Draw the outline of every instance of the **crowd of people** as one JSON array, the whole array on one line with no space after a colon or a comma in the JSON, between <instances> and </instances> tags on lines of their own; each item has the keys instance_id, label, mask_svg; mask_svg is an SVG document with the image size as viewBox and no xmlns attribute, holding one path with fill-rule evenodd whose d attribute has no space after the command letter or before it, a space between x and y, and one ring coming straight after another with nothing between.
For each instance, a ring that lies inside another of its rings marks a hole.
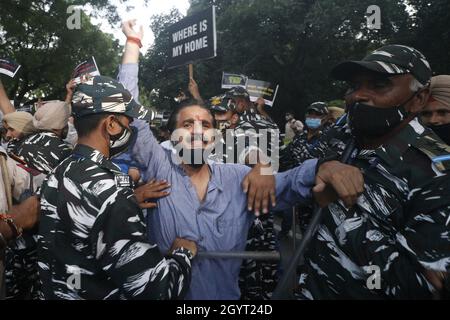
<instances>
[{"instance_id":1,"label":"crowd of people","mask_svg":"<svg viewBox=\"0 0 450 320\"><path fill-rule=\"evenodd\" d=\"M297 270L297 282L291 296L300 299L448 299L450 260L450 75L434 76L426 58L416 49L401 45L388 45L372 52L359 61L345 61L330 71L334 79L348 82L344 109L319 100L306 107L302 123L296 109L287 113L283 136L267 110L263 98L253 102L245 88L237 87L210 99L203 99L194 78L189 79L189 92L177 97L178 104L165 125L155 132L149 127L157 112L139 104L139 41L144 37L143 30L135 31L135 21L125 21L122 28L127 40L117 78L98 76L84 79L79 85L69 80L65 101L40 101L35 114L16 111L0 82L0 109L3 113L2 128L0 199L0 297L8 299L128 299L259 300L270 299L284 270L278 262L208 256L203 253L272 252L279 250L279 240L288 235L292 224L292 207L297 209L301 233L305 231L317 207L326 212ZM348 145L355 145L349 164L340 163L342 154ZM274 218L277 214L282 216L281 232L275 233ZM372 270L378 270L376 285L371 285Z\"/></svg>"}]
</instances>

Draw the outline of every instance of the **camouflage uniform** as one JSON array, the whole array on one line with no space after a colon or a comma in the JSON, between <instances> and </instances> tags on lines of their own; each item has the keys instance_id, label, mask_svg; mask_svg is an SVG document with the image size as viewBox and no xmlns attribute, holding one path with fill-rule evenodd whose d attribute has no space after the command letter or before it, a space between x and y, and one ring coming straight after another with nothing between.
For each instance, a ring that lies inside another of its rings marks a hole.
<instances>
[{"instance_id":1,"label":"camouflage uniform","mask_svg":"<svg viewBox=\"0 0 450 320\"><path fill-rule=\"evenodd\" d=\"M449 159L450 149L431 131L424 128L417 120L413 120L397 135L375 150L361 150L354 155L352 165L362 169L365 180L365 190L354 208L346 209L342 202L335 202L326 209L323 222L315 236L305 256L306 262L302 268L297 293L299 298L308 299L341 299L432 298L431 286L422 273L425 268L446 272L450 272L450 198L444 195L450 194L450 163ZM350 137L348 125L346 125L338 130L339 139L334 138L333 147L339 155ZM375 270L380 270L381 286L371 291L369 281Z\"/></svg>"},{"instance_id":2,"label":"camouflage uniform","mask_svg":"<svg viewBox=\"0 0 450 320\"><path fill-rule=\"evenodd\" d=\"M353 96L353 91L348 91L348 123L338 129L328 146L340 156L352 133L358 143L364 136L378 138L391 134L381 146L371 150L355 150L350 160L352 165L361 169L364 177L365 189L354 207L347 209L341 201L334 202L325 209L322 222L305 254L305 263L302 268L297 292L300 298L309 299L429 299L435 297L435 289L424 274L431 272L443 282L450 269L450 156L450 147L445 144L430 130L423 127L417 119L407 120L412 115L405 108L406 103L388 108L381 108L365 103L361 96ZM360 61L349 61L341 63L332 70L334 79L355 81L356 75L371 72L386 78L398 75L410 74L423 88L429 84L432 74L431 67L422 54L414 48L400 45L387 45L373 52ZM421 92L422 88L409 86L413 94L409 101ZM363 90L358 94L365 94L365 90L372 90L370 86L359 88L357 78L355 90Z\"/></svg>"},{"instance_id":3,"label":"camouflage uniform","mask_svg":"<svg viewBox=\"0 0 450 320\"><path fill-rule=\"evenodd\" d=\"M279 137L279 129L277 125L270 120L264 118L253 109L250 109L241 114L239 122L234 130L228 131L228 134L223 141L224 150L223 159L214 159L228 163L238 163L245 164L245 159L251 150L260 149L261 144L265 144L267 156L271 156L274 149L279 147L279 143L274 143L271 141L272 137ZM276 286L278 263L250 260L244 260L241 269L239 281L241 292L241 299L246 300L269 300ZM247 240L246 251L273 251L277 250L277 243L274 231L274 219L273 214L259 216L254 222L249 231ZM232 95L233 89L223 97L221 97L223 102L212 107L213 111L225 112L234 106L228 102ZM228 148L234 148L232 157L229 151L227 155L226 142L227 139L233 139L234 143ZM244 141L244 151L238 155L238 140ZM267 139L263 137L264 131L268 132Z\"/></svg>"},{"instance_id":4,"label":"camouflage uniform","mask_svg":"<svg viewBox=\"0 0 450 320\"><path fill-rule=\"evenodd\" d=\"M26 231L21 238L15 241L6 251L6 270L5 274L6 292L6 299L39 299L43 296L40 290L40 286L37 263L37 238L36 240L37 229ZM34 174L35 170L47 175L72 153L72 147L61 139L55 134L51 132L41 132L26 137L15 143L10 146L10 152L24 162L30 174ZM29 195L35 190L30 190Z\"/></svg>"},{"instance_id":5,"label":"camouflage uniform","mask_svg":"<svg viewBox=\"0 0 450 320\"><path fill-rule=\"evenodd\" d=\"M86 145L78 145L75 148L72 155L48 176L42 187L41 196L41 215L38 246L39 256L39 272L42 282L43 291L46 299L172 299L183 297L189 286L192 254L188 249L180 248L172 251L168 258L164 258L155 244L147 242L146 235L145 219L131 188L131 178L124 173L100 152ZM110 78L98 76L76 88L72 104L75 116L79 118L101 113L121 114L134 118L149 120L154 119L154 113L138 104L121 84ZM125 128L122 135L126 136Z\"/></svg>"}]
</instances>

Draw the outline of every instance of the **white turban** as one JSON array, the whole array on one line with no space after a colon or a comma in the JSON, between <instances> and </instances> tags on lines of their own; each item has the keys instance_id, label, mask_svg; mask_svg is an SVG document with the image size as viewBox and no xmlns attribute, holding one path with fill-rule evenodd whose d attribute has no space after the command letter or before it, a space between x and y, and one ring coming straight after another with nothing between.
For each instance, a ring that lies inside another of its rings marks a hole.
<instances>
[{"instance_id":1,"label":"white turban","mask_svg":"<svg viewBox=\"0 0 450 320\"><path fill-rule=\"evenodd\" d=\"M33 125L33 117L30 113L19 111L21 112L15 112L9 113L4 116L3 121L10 127L26 136L36 132L36 130L34 126Z\"/></svg>"},{"instance_id":2,"label":"white turban","mask_svg":"<svg viewBox=\"0 0 450 320\"><path fill-rule=\"evenodd\" d=\"M33 119L33 123L35 127L39 130L58 130L62 129L66 127L71 113L71 109L70 105L62 101L52 101L43 104L36 112Z\"/></svg>"}]
</instances>

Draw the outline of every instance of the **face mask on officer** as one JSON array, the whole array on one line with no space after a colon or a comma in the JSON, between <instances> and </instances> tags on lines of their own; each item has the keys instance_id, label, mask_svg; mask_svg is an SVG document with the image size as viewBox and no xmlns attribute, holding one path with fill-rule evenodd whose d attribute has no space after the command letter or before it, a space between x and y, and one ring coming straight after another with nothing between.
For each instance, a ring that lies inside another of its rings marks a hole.
<instances>
[{"instance_id":1,"label":"face mask on officer","mask_svg":"<svg viewBox=\"0 0 450 320\"><path fill-rule=\"evenodd\" d=\"M434 131L447 145L450 145L450 123L446 124L440 125L428 125L428 127Z\"/></svg>"},{"instance_id":2,"label":"face mask on officer","mask_svg":"<svg viewBox=\"0 0 450 320\"><path fill-rule=\"evenodd\" d=\"M109 147L110 145L110 158L117 156L121 154L127 150L136 135L135 130L125 126L119 119L118 117L114 117L114 119L119 125L123 130L119 133L114 135L110 135Z\"/></svg>"},{"instance_id":3,"label":"face mask on officer","mask_svg":"<svg viewBox=\"0 0 450 320\"><path fill-rule=\"evenodd\" d=\"M305 123L308 128L314 130L320 128L322 123L322 119L318 118L314 118L308 117L305 119Z\"/></svg>"},{"instance_id":4,"label":"face mask on officer","mask_svg":"<svg viewBox=\"0 0 450 320\"><path fill-rule=\"evenodd\" d=\"M399 105L387 108L385 107L373 106L360 102L353 103L347 106L348 117L348 121L353 133L357 137L376 138L382 136L394 129L399 125L409 116L409 112L404 108L419 92L415 92L407 101Z\"/></svg>"}]
</instances>

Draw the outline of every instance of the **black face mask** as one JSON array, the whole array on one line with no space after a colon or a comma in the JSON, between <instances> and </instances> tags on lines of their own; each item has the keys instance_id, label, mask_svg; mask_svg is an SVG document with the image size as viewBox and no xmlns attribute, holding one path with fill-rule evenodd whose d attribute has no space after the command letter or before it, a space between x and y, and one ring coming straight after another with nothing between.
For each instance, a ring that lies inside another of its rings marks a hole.
<instances>
[{"instance_id":1,"label":"black face mask","mask_svg":"<svg viewBox=\"0 0 450 320\"><path fill-rule=\"evenodd\" d=\"M133 143L137 136L135 128L130 129L123 125L120 121L116 119L118 123L122 128L122 132L116 135L110 135L110 158L117 156L125 152L129 147Z\"/></svg>"},{"instance_id":2,"label":"black face mask","mask_svg":"<svg viewBox=\"0 0 450 320\"><path fill-rule=\"evenodd\" d=\"M434 131L447 145L450 145L450 123L442 125L429 125L428 127Z\"/></svg>"},{"instance_id":3,"label":"black face mask","mask_svg":"<svg viewBox=\"0 0 450 320\"><path fill-rule=\"evenodd\" d=\"M210 146L199 148L189 148L184 146L178 142L173 142L176 150L178 150L178 156L182 161L185 165L189 165L191 167L195 169L201 168L205 164L207 163L208 154L211 153ZM200 135L196 134L188 139L200 140L204 142L208 142L209 141L204 135ZM187 142L190 143L190 141Z\"/></svg>"},{"instance_id":4,"label":"black face mask","mask_svg":"<svg viewBox=\"0 0 450 320\"><path fill-rule=\"evenodd\" d=\"M404 106L418 94L416 92L414 95L401 105L387 108L375 107L363 103L357 102L349 106L348 107L348 121L352 130L353 136L358 137L375 138L380 137L388 133L395 128L408 117L409 113L405 110Z\"/></svg>"},{"instance_id":5,"label":"black face mask","mask_svg":"<svg viewBox=\"0 0 450 320\"><path fill-rule=\"evenodd\" d=\"M183 159L183 163L195 169L199 169L200 168L206 163L205 156L205 149L203 148L191 149L184 149L184 148L180 150L179 154L182 159Z\"/></svg>"}]
</instances>

